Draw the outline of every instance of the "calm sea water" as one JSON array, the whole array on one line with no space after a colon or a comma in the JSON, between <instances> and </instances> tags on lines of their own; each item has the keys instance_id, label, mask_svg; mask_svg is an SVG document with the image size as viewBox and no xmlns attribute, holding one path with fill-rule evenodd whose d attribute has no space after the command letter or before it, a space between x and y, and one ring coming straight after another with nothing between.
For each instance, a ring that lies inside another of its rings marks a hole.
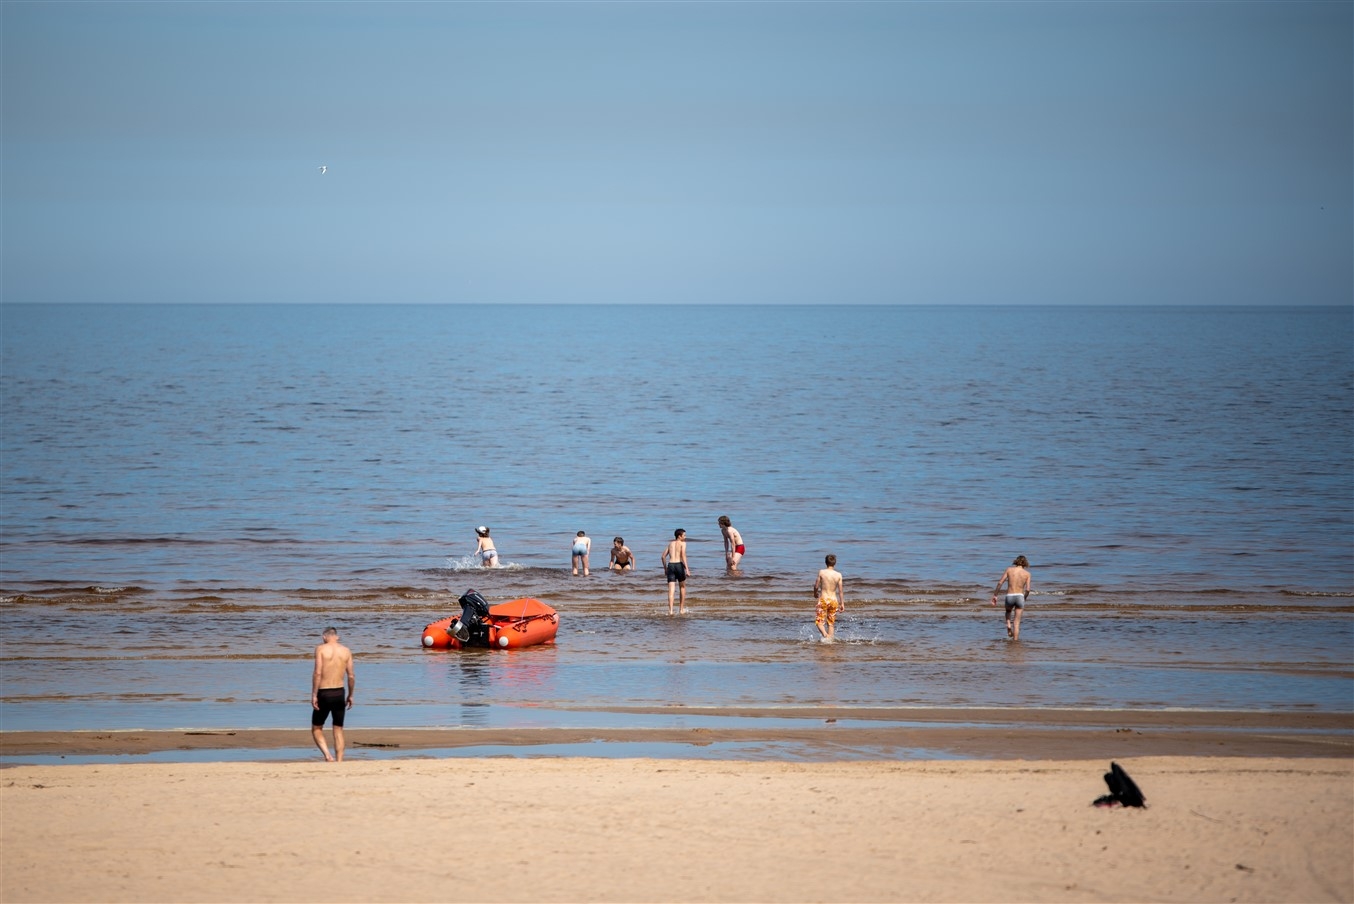
<instances>
[{"instance_id":1,"label":"calm sea water","mask_svg":"<svg viewBox=\"0 0 1354 904\"><path fill-rule=\"evenodd\" d=\"M3 436L0 448L0 722L3 728L268 727L305 724L311 649L322 626L335 623L359 656L359 725L649 724L639 710L681 706L1019 706L1354 710L1354 311L1348 308L531 307L3 305ZM419 632L472 586L494 601L530 594L558 607L563 619L556 646L508 653L423 651ZM986 595L1016 553L1032 561L1035 587L1020 644L1009 644ZM815 644L809 587L829 551L847 578L848 607L836 646ZM669 621L659 555L675 527L689 531L692 616ZM742 577L725 575L717 516L729 514L749 546ZM471 559L476 524L489 524L507 568L484 572ZM570 576L569 541L581 529L594 538L593 577ZM601 574L614 535L639 555L637 574Z\"/></svg>"}]
</instances>

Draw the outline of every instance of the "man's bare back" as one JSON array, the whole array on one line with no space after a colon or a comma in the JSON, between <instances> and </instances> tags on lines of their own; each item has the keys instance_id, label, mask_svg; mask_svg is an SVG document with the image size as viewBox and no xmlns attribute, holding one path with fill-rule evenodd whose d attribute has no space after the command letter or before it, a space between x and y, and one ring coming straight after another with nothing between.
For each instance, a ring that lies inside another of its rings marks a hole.
<instances>
[{"instance_id":1,"label":"man's bare back","mask_svg":"<svg viewBox=\"0 0 1354 904\"><path fill-rule=\"evenodd\" d=\"M1004 582L1008 587L1007 593L1015 594L1028 595L1031 581L1031 575L1024 567L1012 566L1006 569L998 583L999 589Z\"/></svg>"},{"instance_id":2,"label":"man's bare back","mask_svg":"<svg viewBox=\"0 0 1354 904\"><path fill-rule=\"evenodd\" d=\"M317 645L315 650L316 660L316 670L318 677L315 690L344 687L345 677L352 673L352 655L349 648L335 640Z\"/></svg>"},{"instance_id":3,"label":"man's bare back","mask_svg":"<svg viewBox=\"0 0 1354 904\"><path fill-rule=\"evenodd\" d=\"M665 565L670 562L677 562L687 566L686 551L686 544L684 540L680 539L675 539L669 542L662 557L662 561Z\"/></svg>"},{"instance_id":4,"label":"man's bare back","mask_svg":"<svg viewBox=\"0 0 1354 904\"><path fill-rule=\"evenodd\" d=\"M833 568L828 567L819 571L815 587L815 593L819 598L835 596L841 603L842 575Z\"/></svg>"}]
</instances>

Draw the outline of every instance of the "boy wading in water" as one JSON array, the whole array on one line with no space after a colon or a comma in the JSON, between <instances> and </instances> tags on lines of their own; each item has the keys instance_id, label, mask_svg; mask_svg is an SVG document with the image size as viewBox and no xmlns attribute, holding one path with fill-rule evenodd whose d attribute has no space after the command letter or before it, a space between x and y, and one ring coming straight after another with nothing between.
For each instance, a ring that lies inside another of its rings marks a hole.
<instances>
[{"instance_id":1,"label":"boy wading in water","mask_svg":"<svg viewBox=\"0 0 1354 904\"><path fill-rule=\"evenodd\" d=\"M835 622L837 614L844 609L843 576L835 570L836 556L830 554L825 557L826 567L818 572L813 591L817 599L815 614L815 624L821 635L824 642L832 642L835 637Z\"/></svg>"},{"instance_id":2,"label":"boy wading in water","mask_svg":"<svg viewBox=\"0 0 1354 904\"><path fill-rule=\"evenodd\" d=\"M618 536L614 538L609 568L617 571L634 570L634 557L632 551L625 546L623 538Z\"/></svg>"},{"instance_id":3,"label":"boy wading in water","mask_svg":"<svg viewBox=\"0 0 1354 904\"><path fill-rule=\"evenodd\" d=\"M998 581L991 598L991 605L995 606L1003 584L1008 589L1004 599L1007 636L1014 641L1019 639L1021 617L1031 585L1031 575L1027 569L1029 564L1025 556L1021 555L1016 557L1012 565L1006 569Z\"/></svg>"},{"instance_id":4,"label":"boy wading in water","mask_svg":"<svg viewBox=\"0 0 1354 904\"><path fill-rule=\"evenodd\" d=\"M352 707L355 682L353 659L350 649L340 643L337 628L328 627L322 632L323 642L315 648L315 662L312 681L312 734L314 742L323 754L326 761L343 761L345 751L344 726L346 708ZM331 756L325 740L323 727L327 717L332 714L335 756ZM347 693L343 692L345 677L347 682Z\"/></svg>"},{"instance_id":5,"label":"boy wading in water","mask_svg":"<svg viewBox=\"0 0 1354 904\"><path fill-rule=\"evenodd\" d=\"M679 587L680 605L680 614L687 614L686 604L685 582L690 574L686 554L685 530L677 529L674 533L674 539L670 541L661 557L664 565L668 589L669 616L674 615L674 589Z\"/></svg>"}]
</instances>

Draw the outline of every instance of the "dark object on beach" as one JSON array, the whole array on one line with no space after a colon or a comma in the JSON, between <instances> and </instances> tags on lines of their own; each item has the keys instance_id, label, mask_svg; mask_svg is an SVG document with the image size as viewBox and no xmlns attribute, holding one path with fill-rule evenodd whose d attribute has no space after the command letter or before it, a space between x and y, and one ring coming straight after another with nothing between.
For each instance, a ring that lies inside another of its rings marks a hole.
<instances>
[{"instance_id":1,"label":"dark object on beach","mask_svg":"<svg viewBox=\"0 0 1354 904\"><path fill-rule=\"evenodd\" d=\"M1094 800L1093 805L1099 807L1111 807L1120 806L1146 808L1145 798L1136 784L1117 763L1111 762L1111 772L1103 774L1110 793Z\"/></svg>"}]
</instances>

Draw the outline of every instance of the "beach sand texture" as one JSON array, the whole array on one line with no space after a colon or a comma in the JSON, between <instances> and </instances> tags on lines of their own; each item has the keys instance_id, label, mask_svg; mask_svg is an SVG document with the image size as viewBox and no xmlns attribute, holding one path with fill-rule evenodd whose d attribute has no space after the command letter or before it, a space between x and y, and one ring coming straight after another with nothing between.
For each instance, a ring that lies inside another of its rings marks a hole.
<instances>
[{"instance_id":1,"label":"beach sand texture","mask_svg":"<svg viewBox=\"0 0 1354 904\"><path fill-rule=\"evenodd\" d=\"M1090 802L1104 792L1104 760L802 763L653 760L508 759L255 763L16 766L0 771L0 840L3 844L2 901L887 901L1354 901L1354 760L1195 757L1122 758L1148 799L1148 810L1094 808Z\"/></svg>"}]
</instances>

